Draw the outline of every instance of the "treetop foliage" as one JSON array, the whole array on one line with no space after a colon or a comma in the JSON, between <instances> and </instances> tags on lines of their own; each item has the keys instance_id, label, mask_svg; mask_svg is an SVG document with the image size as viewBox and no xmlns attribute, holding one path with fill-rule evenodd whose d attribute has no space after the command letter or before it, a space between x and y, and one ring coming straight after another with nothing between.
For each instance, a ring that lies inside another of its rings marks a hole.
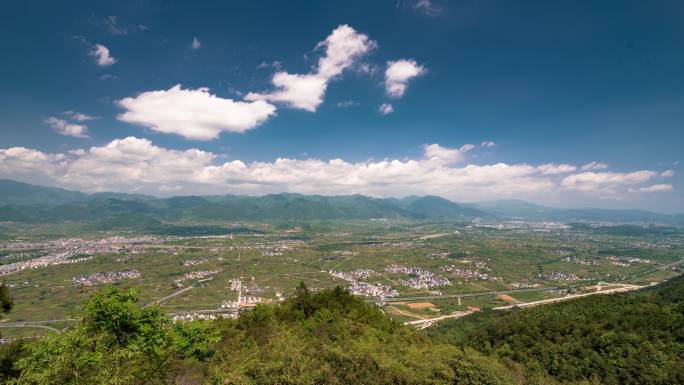
<instances>
[{"instance_id":1,"label":"treetop foliage","mask_svg":"<svg viewBox=\"0 0 684 385\"><path fill-rule=\"evenodd\" d=\"M174 323L157 307L139 307L135 290L124 290L109 286L97 291L84 308L84 316L78 325L61 334L52 334L33 342L3 345L0 351L0 378L7 383L19 385L76 384L370 384L462 384L466 385L565 384L682 384L683 308L682 278L640 293L591 297L548 306L501 313L485 313L454 322L447 322L426 334L393 321L377 307L339 287L312 293L302 282L287 301L274 305L259 305L235 319Z\"/></svg>"}]
</instances>

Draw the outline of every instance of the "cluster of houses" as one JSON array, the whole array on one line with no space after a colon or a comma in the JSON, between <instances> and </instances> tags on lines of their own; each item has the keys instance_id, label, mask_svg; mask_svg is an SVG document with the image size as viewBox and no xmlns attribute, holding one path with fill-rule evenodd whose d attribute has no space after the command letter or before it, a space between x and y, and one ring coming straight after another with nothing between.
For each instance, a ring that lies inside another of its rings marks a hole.
<instances>
[{"instance_id":1,"label":"cluster of houses","mask_svg":"<svg viewBox=\"0 0 684 385\"><path fill-rule=\"evenodd\" d=\"M76 257L74 259L74 253L68 252L62 252L50 254L45 256L28 260L8 264L0 266L0 276L15 273L23 270L40 268L55 265L79 263L92 259L92 256Z\"/></svg>"},{"instance_id":2,"label":"cluster of houses","mask_svg":"<svg viewBox=\"0 0 684 385\"><path fill-rule=\"evenodd\" d=\"M372 283L360 281L355 281L350 284L349 290L352 294L357 295L379 298L381 301L387 298L397 297L399 294L397 290L388 285L381 284L377 283Z\"/></svg>"},{"instance_id":3,"label":"cluster of houses","mask_svg":"<svg viewBox=\"0 0 684 385\"><path fill-rule=\"evenodd\" d=\"M609 260L612 265L624 267L630 266L635 263L644 264L650 264L652 260L633 257L610 256L605 259Z\"/></svg>"},{"instance_id":4,"label":"cluster of houses","mask_svg":"<svg viewBox=\"0 0 684 385\"><path fill-rule=\"evenodd\" d=\"M128 270L124 271L118 271L102 273L98 272L93 274L73 277L72 282L77 285L90 286L101 284L112 283L121 281L125 279L135 279L140 278L141 275L139 271L135 270Z\"/></svg>"},{"instance_id":5,"label":"cluster of houses","mask_svg":"<svg viewBox=\"0 0 684 385\"><path fill-rule=\"evenodd\" d=\"M453 275L466 281L471 280L479 280L498 281L502 279L492 275L488 273L459 267L454 265L448 266L441 266L440 269L443 272L449 273Z\"/></svg>"},{"instance_id":6,"label":"cluster of houses","mask_svg":"<svg viewBox=\"0 0 684 385\"><path fill-rule=\"evenodd\" d=\"M377 283L371 283L363 281L379 274L371 269L357 269L357 270L346 272L339 272L332 270L328 271L330 275L336 278L349 282L349 290L352 294L383 299L386 298L396 297L399 293L394 289L391 286Z\"/></svg>"},{"instance_id":7,"label":"cluster of houses","mask_svg":"<svg viewBox=\"0 0 684 385\"><path fill-rule=\"evenodd\" d=\"M202 270L190 272L183 275L175 280L175 283L180 286L183 281L190 280L199 280L211 278L216 274L222 271L220 268L215 270Z\"/></svg>"},{"instance_id":8,"label":"cluster of houses","mask_svg":"<svg viewBox=\"0 0 684 385\"><path fill-rule=\"evenodd\" d=\"M410 241L398 241L394 242L390 242L372 243L361 245L360 246L371 248L391 248L410 249L417 248L426 246L424 242Z\"/></svg>"},{"instance_id":9,"label":"cluster of houses","mask_svg":"<svg viewBox=\"0 0 684 385\"><path fill-rule=\"evenodd\" d=\"M540 284L537 284L529 282L514 282L510 284L510 287L513 289L519 289L532 288L540 286Z\"/></svg>"},{"instance_id":10,"label":"cluster of houses","mask_svg":"<svg viewBox=\"0 0 684 385\"><path fill-rule=\"evenodd\" d=\"M367 279L373 276L379 275L378 273L370 269L358 269L353 271L343 272L338 272L334 270L330 270L329 273L331 276L350 282L357 281L363 279Z\"/></svg>"},{"instance_id":11,"label":"cluster of houses","mask_svg":"<svg viewBox=\"0 0 684 385\"><path fill-rule=\"evenodd\" d=\"M391 273L408 275L409 277L399 281L402 285L416 289L429 289L435 287L445 286L453 284L446 278L440 277L426 269L418 267L412 267L393 264L395 265L386 266L385 271Z\"/></svg>"},{"instance_id":12,"label":"cluster of houses","mask_svg":"<svg viewBox=\"0 0 684 385\"><path fill-rule=\"evenodd\" d=\"M579 258L575 256L564 257L563 260L565 262L575 264L591 266L595 265L599 265L597 261L587 259Z\"/></svg>"},{"instance_id":13,"label":"cluster of houses","mask_svg":"<svg viewBox=\"0 0 684 385\"><path fill-rule=\"evenodd\" d=\"M237 318L238 314L237 312L231 312L189 312L179 313L173 314L171 318L173 322L186 322L198 320L215 320L221 318Z\"/></svg>"},{"instance_id":14,"label":"cluster of houses","mask_svg":"<svg viewBox=\"0 0 684 385\"><path fill-rule=\"evenodd\" d=\"M559 272L555 271L550 273L544 274L542 273L538 274L538 278L542 280L551 281L578 281L583 279L574 274L575 273Z\"/></svg>"},{"instance_id":15,"label":"cluster of houses","mask_svg":"<svg viewBox=\"0 0 684 385\"><path fill-rule=\"evenodd\" d=\"M195 259L187 260L183 262L183 266L188 267L199 265L207 263L207 261L205 258L201 258L199 259Z\"/></svg>"},{"instance_id":16,"label":"cluster of houses","mask_svg":"<svg viewBox=\"0 0 684 385\"><path fill-rule=\"evenodd\" d=\"M19 250L40 250L42 253L40 257L20 261L0 266L0 275L12 274L23 270L39 268L55 265L78 263L92 259L92 255L101 254L135 254L143 251L143 245L158 238L147 236L141 236L136 238L111 237L97 240L76 238L62 239L40 242L4 242L0 244L0 249Z\"/></svg>"}]
</instances>

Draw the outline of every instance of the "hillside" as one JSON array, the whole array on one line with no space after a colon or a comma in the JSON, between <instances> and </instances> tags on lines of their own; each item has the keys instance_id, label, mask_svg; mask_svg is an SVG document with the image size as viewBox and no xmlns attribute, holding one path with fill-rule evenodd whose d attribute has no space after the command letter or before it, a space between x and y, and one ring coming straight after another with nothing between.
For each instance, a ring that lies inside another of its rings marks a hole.
<instances>
[{"instance_id":1,"label":"hillside","mask_svg":"<svg viewBox=\"0 0 684 385\"><path fill-rule=\"evenodd\" d=\"M396 200L399 206L411 212L422 214L427 218L456 219L489 218L496 217L493 214L474 208L461 205L440 197L434 196L428 196L420 197L412 196L400 200Z\"/></svg>"},{"instance_id":2,"label":"hillside","mask_svg":"<svg viewBox=\"0 0 684 385\"><path fill-rule=\"evenodd\" d=\"M628 210L589 208L580 208L566 209L549 207L518 200L498 200L469 204L468 206L485 211L502 218L513 218L531 220L546 220L564 222L588 221L626 223L655 223L669 225L684 225L681 215L670 215L640 210Z\"/></svg>"},{"instance_id":3,"label":"hillside","mask_svg":"<svg viewBox=\"0 0 684 385\"><path fill-rule=\"evenodd\" d=\"M62 334L57 334L22 345L3 345L0 349L0 379L17 385L116 384L290 384L294 385L335 384L413 384L456 384L471 385L482 384L515 385L515 374L495 359L425 339L419 332L391 320L377 308L339 288L312 293L301 284L292 298L281 304L272 306L259 305L236 320L203 321L169 324L167 316L157 307L143 308L137 305L135 292L108 287L97 292L85 307L84 316L79 325Z\"/></svg>"},{"instance_id":4,"label":"hillside","mask_svg":"<svg viewBox=\"0 0 684 385\"><path fill-rule=\"evenodd\" d=\"M546 384L681 384L684 379L684 330L683 325L684 279L679 277L660 286L629 294L594 296L562 303L501 313L489 312L442 324L425 334L391 320L378 308L338 287L312 293L302 283L286 302L274 305L260 305L235 320L196 321L171 324L162 310L156 307L141 308L137 303L135 291L106 287L95 293L84 309L78 325L61 334L53 334L36 341L0 345L0 380L16 385L55 384L298 384L461 384L465 385Z\"/></svg>"},{"instance_id":5,"label":"hillside","mask_svg":"<svg viewBox=\"0 0 684 385\"><path fill-rule=\"evenodd\" d=\"M680 276L658 286L630 294L598 295L551 305L515 310L506 313L488 312L442 324L428 332L434 341L447 342L465 349L474 349L487 356L524 365L528 373L548 375L563 383L584 380L593 380L602 384L684 384L684 276Z\"/></svg>"},{"instance_id":6,"label":"hillside","mask_svg":"<svg viewBox=\"0 0 684 385\"><path fill-rule=\"evenodd\" d=\"M71 203L86 200L88 195L80 192L67 190L59 188L39 186L6 179L0 179L0 206L9 205L32 206L52 206Z\"/></svg>"},{"instance_id":7,"label":"hillside","mask_svg":"<svg viewBox=\"0 0 684 385\"><path fill-rule=\"evenodd\" d=\"M387 218L424 219L428 218L451 219L472 219L479 216L490 216L482 211L464 207L444 199L435 197L425 197L404 207L385 200L360 195L338 196L324 196L283 193L256 197L232 195L216 196L183 196L167 198L155 198L147 195L115 193L97 193L90 195L53 188L48 188L11 181L0 186L0 221L13 221L30 223L72 221L87 221L99 223L128 223L136 228L159 224L163 221L222 221L263 220L292 221Z\"/></svg>"},{"instance_id":8,"label":"hillside","mask_svg":"<svg viewBox=\"0 0 684 385\"><path fill-rule=\"evenodd\" d=\"M285 221L341 220L381 218L400 218L418 220L438 220L469 221L475 219L499 219L513 218L537 221L544 220L570 223L587 221L621 223L655 223L661 225L684 226L684 215L668 215L639 210L573 209L552 208L517 200L494 201L469 204L461 204L436 196L411 196L400 199L393 198L379 199L361 195L333 196L308 195L285 193L256 196L228 195L198 196L182 196L166 198L156 198L149 195L101 192L89 195L84 193L55 188L38 186L7 180L0 180L0 221L35 223L70 221L86 221L106 224L124 222L139 224L133 229L147 229L149 224L170 221L257 221L262 220Z\"/></svg>"}]
</instances>

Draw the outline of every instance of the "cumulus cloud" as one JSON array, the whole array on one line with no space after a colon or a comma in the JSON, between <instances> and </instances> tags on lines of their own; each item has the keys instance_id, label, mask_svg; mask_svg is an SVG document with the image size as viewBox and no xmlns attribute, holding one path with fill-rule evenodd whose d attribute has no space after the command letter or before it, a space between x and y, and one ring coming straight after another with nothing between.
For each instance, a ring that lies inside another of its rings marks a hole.
<instances>
[{"instance_id":1,"label":"cumulus cloud","mask_svg":"<svg viewBox=\"0 0 684 385\"><path fill-rule=\"evenodd\" d=\"M544 164L537 167L538 170L543 174L555 175L556 174L564 174L576 171L577 167L571 165L565 164L558 164L550 163L548 164Z\"/></svg>"},{"instance_id":2,"label":"cumulus cloud","mask_svg":"<svg viewBox=\"0 0 684 385\"><path fill-rule=\"evenodd\" d=\"M87 132L88 132L86 125L80 124L70 123L65 120L56 117L52 116L45 119L44 122L54 129L53 130L62 135L75 137L82 138L88 138Z\"/></svg>"},{"instance_id":3,"label":"cumulus cloud","mask_svg":"<svg viewBox=\"0 0 684 385\"><path fill-rule=\"evenodd\" d=\"M581 167L581 170L584 171L600 170L608 168L608 165L605 163L594 161L591 162L586 164Z\"/></svg>"},{"instance_id":4,"label":"cumulus cloud","mask_svg":"<svg viewBox=\"0 0 684 385\"><path fill-rule=\"evenodd\" d=\"M616 188L620 186L640 184L646 182L658 174L656 172L647 170L641 170L627 173L609 172L584 172L567 176L561 181L561 185L568 189L583 191L597 192L614 193Z\"/></svg>"},{"instance_id":5,"label":"cumulus cloud","mask_svg":"<svg viewBox=\"0 0 684 385\"><path fill-rule=\"evenodd\" d=\"M355 61L376 47L376 43L369 39L367 35L358 32L353 28L347 25L340 25L323 41L317 44L316 49L325 49L325 53L319 58L318 63L311 73L305 74L291 74L285 71L276 72L272 78L272 83L276 89L272 91L263 93L249 92L244 99L251 101L263 100L278 103L282 103L292 108L303 109L314 113L322 102L329 82L341 75L343 71L352 66Z\"/></svg>"},{"instance_id":6,"label":"cumulus cloud","mask_svg":"<svg viewBox=\"0 0 684 385\"><path fill-rule=\"evenodd\" d=\"M672 170L665 170L667 171L663 171L661 174L662 177L670 177L674 176L674 171Z\"/></svg>"},{"instance_id":7,"label":"cumulus cloud","mask_svg":"<svg viewBox=\"0 0 684 385\"><path fill-rule=\"evenodd\" d=\"M411 59L400 59L396 61L388 61L385 73L385 86L386 92L389 96L397 98L403 96L407 88L409 80L415 77L420 76L426 73L425 68Z\"/></svg>"},{"instance_id":8,"label":"cumulus cloud","mask_svg":"<svg viewBox=\"0 0 684 385\"><path fill-rule=\"evenodd\" d=\"M481 147L488 148L493 147L497 144L495 142L491 141L484 141L480 144Z\"/></svg>"},{"instance_id":9,"label":"cumulus cloud","mask_svg":"<svg viewBox=\"0 0 684 385\"><path fill-rule=\"evenodd\" d=\"M97 65L104 67L110 66L116 63L117 61L110 53L109 49L103 45L99 44L95 44L89 54L96 58Z\"/></svg>"},{"instance_id":10,"label":"cumulus cloud","mask_svg":"<svg viewBox=\"0 0 684 385\"><path fill-rule=\"evenodd\" d=\"M65 156L47 154L40 151L23 147L14 147L6 149L0 149L0 175L4 175L8 177L27 174L43 174L49 176L55 174L55 165Z\"/></svg>"},{"instance_id":11,"label":"cumulus cloud","mask_svg":"<svg viewBox=\"0 0 684 385\"><path fill-rule=\"evenodd\" d=\"M673 189L672 185L668 184L656 184L651 186L643 187L639 188L638 191L643 192L663 192L672 191Z\"/></svg>"},{"instance_id":12,"label":"cumulus cloud","mask_svg":"<svg viewBox=\"0 0 684 385\"><path fill-rule=\"evenodd\" d=\"M92 120L97 119L97 117L92 116L82 113L75 111L64 111L64 114L69 116L72 119L79 122L84 122Z\"/></svg>"},{"instance_id":13,"label":"cumulus cloud","mask_svg":"<svg viewBox=\"0 0 684 385\"><path fill-rule=\"evenodd\" d=\"M278 89L270 93L264 94L249 92L244 99L251 101L261 101L265 100L278 103L284 103L290 107L315 112L317 108L323 101L323 97L327 88L328 80L316 74L290 74L286 72L278 72L273 75L272 82Z\"/></svg>"},{"instance_id":14,"label":"cumulus cloud","mask_svg":"<svg viewBox=\"0 0 684 385\"><path fill-rule=\"evenodd\" d=\"M192 41L191 44L191 48L195 50L199 49L201 47L201 43L199 39L195 36Z\"/></svg>"},{"instance_id":15,"label":"cumulus cloud","mask_svg":"<svg viewBox=\"0 0 684 385\"><path fill-rule=\"evenodd\" d=\"M458 148L450 148L441 146L438 144L430 144L424 146L424 153L425 157L431 160L435 160L442 161L448 163L452 163L460 161L463 159L465 153L476 147L471 144L466 144Z\"/></svg>"},{"instance_id":16,"label":"cumulus cloud","mask_svg":"<svg viewBox=\"0 0 684 385\"><path fill-rule=\"evenodd\" d=\"M514 198L536 200L566 194L596 194L596 189L582 189L588 185L600 187L599 192L607 186L613 189L633 188L656 191L667 188L640 185L659 173L651 171L637 171L626 173L582 173L565 176L544 173L539 165L497 163L481 165L456 163L463 161L465 153L476 150L477 146L471 145L451 148L435 144L424 145L422 155L415 159L389 159L352 162L341 159L322 160L308 157L303 159L279 158L272 161L244 162L240 160L223 161L224 155L196 149L178 150L159 147L147 139L129 137L115 140L105 145L53 154L21 147L0 149L0 176L20 178L26 175L40 175L43 183L86 191L113 191L176 194L215 194L220 193L260 194L280 192L333 195L346 194L364 194L378 197L433 194L459 201L467 201Z\"/></svg>"},{"instance_id":17,"label":"cumulus cloud","mask_svg":"<svg viewBox=\"0 0 684 385\"><path fill-rule=\"evenodd\" d=\"M275 106L263 101L246 102L227 99L211 94L207 88L189 89L183 89L179 83L168 90L148 91L133 97L125 98L117 102L125 111L116 117L122 121L142 125L158 132L176 134L189 139L202 140L216 139L222 131L241 133L256 127L275 114Z\"/></svg>"},{"instance_id":18,"label":"cumulus cloud","mask_svg":"<svg viewBox=\"0 0 684 385\"><path fill-rule=\"evenodd\" d=\"M386 103L382 103L378 108L378 112L383 115L387 115L392 113L394 112L394 108L392 104Z\"/></svg>"},{"instance_id":19,"label":"cumulus cloud","mask_svg":"<svg viewBox=\"0 0 684 385\"><path fill-rule=\"evenodd\" d=\"M318 60L318 74L326 78L332 78L341 74L344 70L348 68L359 58L364 55L377 46L375 42L369 39L367 35L358 32L353 28L347 25L340 25L323 41L318 43L316 49L325 48L325 54Z\"/></svg>"}]
</instances>

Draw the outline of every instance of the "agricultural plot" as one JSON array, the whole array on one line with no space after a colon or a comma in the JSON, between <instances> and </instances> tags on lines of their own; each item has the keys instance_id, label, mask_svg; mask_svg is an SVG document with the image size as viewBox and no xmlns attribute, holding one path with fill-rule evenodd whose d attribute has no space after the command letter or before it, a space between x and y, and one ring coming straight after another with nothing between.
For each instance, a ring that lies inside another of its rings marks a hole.
<instances>
[{"instance_id":1,"label":"agricultural plot","mask_svg":"<svg viewBox=\"0 0 684 385\"><path fill-rule=\"evenodd\" d=\"M161 306L168 313L238 312L261 303L273 303L289 296L301 281L314 291L339 285L383 307L387 313L398 320L409 321L449 315L457 311L471 311L556 298L579 292L599 282L646 284L676 275L684 255L684 241L680 235L642 237L595 234L585 228L580 231L564 229L545 232L504 230L448 223L429 223L352 221L341 223L308 224L305 228L293 229L274 224L251 224L259 233L193 237L171 237L91 232L80 236L87 253L77 255L78 261L16 270L1 277L11 286L16 305L4 323L35 322L78 317L80 308L93 291L105 284L138 288L141 303ZM0 264L29 263L36 258L58 252L61 240L73 239L74 234L61 234L54 228L13 227L0 248ZM3 328L3 335L18 337L45 332L48 328ZM101 249L91 247L94 241L108 246ZM79 241L70 240L67 244L81 247Z\"/></svg>"}]
</instances>

